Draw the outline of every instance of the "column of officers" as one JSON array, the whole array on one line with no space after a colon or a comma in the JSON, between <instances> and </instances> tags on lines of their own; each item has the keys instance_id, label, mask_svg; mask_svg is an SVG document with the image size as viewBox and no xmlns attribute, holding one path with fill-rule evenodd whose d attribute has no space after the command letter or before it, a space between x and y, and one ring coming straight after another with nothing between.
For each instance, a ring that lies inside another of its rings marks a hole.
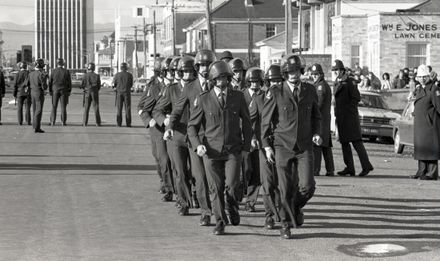
<instances>
[{"instance_id":1,"label":"column of officers","mask_svg":"<svg viewBox=\"0 0 440 261\"><path fill-rule=\"evenodd\" d=\"M312 65L313 85L302 80L305 65L297 54L286 56L281 63L271 65L266 72L256 67L247 68L241 58L233 58L231 52L223 52L217 61L215 53L209 50L200 50L194 58L190 56L175 56L157 59L154 65L154 76L150 79L137 107L139 116L150 131L152 153L156 162L160 183L159 192L163 194L162 201L169 202L175 198L177 213L182 216L189 215L191 208L201 208L200 226L209 226L213 215L215 224L213 235L225 234L225 226L229 224L236 226L240 224L239 204L245 197L245 211L254 213L258 192L262 193L265 212L264 228L274 230L276 221L281 224L280 237L287 239L291 238L291 228L300 227L304 222L303 208L312 197L315 190L315 176L320 175L321 161L324 157L327 176L335 176L330 131L330 107L333 93L324 78L322 67L318 64ZM347 137L341 140L346 168L336 174L343 175L355 175L350 145L350 141L361 156L362 170L359 176L366 176L373 168L361 142L359 121L347 122L345 118L354 119L355 115L336 114L337 128L346 128L353 132L358 132L359 136ZM338 76L336 110L355 114L354 109L357 105L359 94L356 87L344 75L342 62L338 60L332 68Z\"/></svg>"},{"instance_id":2,"label":"column of officers","mask_svg":"<svg viewBox=\"0 0 440 261\"><path fill-rule=\"evenodd\" d=\"M45 133L41 126L41 122L46 92L50 93L52 107L49 125L54 126L56 123L56 119L58 104L60 104L61 118L62 127L67 125L67 107L72 89L72 82L70 73L65 67L64 59L58 57L57 62L57 67L49 74L45 63L43 59L36 59L33 71L28 71L28 66L26 62L19 63L20 70L15 77L13 95L16 101L18 125L23 125L23 120L26 125L32 125L35 133ZM125 108L126 127L131 127L131 96L130 92L133 85L133 77L131 73L127 72L128 68L127 63L121 63L121 72L117 73L114 77L113 87L115 91L116 121L118 127L122 126L122 112L124 106ZM99 109L99 93L101 86L100 75L95 73L95 63L89 63L87 67L87 72L84 76L81 85L83 92L83 105L84 109L82 125L87 127L90 108L93 103L96 126L101 126L101 119ZM0 94L3 99L5 91L4 77L0 77ZM33 119L31 116L31 108L33 113ZM23 116L23 108L24 110L24 119Z\"/></svg>"}]
</instances>

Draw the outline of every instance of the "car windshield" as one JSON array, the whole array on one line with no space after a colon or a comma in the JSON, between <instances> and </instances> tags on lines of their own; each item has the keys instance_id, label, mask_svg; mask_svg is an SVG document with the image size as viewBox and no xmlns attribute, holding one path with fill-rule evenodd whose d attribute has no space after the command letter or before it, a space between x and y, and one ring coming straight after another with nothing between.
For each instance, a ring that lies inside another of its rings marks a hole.
<instances>
[{"instance_id":1,"label":"car windshield","mask_svg":"<svg viewBox=\"0 0 440 261\"><path fill-rule=\"evenodd\" d=\"M388 109L388 107L381 96L373 95L361 94L361 100L358 105L360 106L358 107L366 107L384 109Z\"/></svg>"}]
</instances>

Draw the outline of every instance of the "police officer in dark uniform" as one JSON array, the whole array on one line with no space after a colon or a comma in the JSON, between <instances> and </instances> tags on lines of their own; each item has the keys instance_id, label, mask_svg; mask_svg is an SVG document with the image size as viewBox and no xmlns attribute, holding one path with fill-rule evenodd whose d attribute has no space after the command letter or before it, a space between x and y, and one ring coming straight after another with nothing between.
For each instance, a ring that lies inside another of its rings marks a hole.
<instances>
[{"instance_id":1,"label":"police officer in dark uniform","mask_svg":"<svg viewBox=\"0 0 440 261\"><path fill-rule=\"evenodd\" d=\"M242 92L232 90L230 83L232 74L226 62L218 61L211 64L209 74L209 78L214 87L210 91L204 92L197 97L188 125L188 134L191 144L199 156L203 157L212 201L212 206L216 221L216 226L213 232L216 235L223 235L227 219L225 208L229 213L229 220L232 225L237 225L241 222L238 210L238 190L242 155L249 151L252 135L250 116ZM199 128L204 128L204 138L199 137Z\"/></svg>"},{"instance_id":2,"label":"police officer in dark uniform","mask_svg":"<svg viewBox=\"0 0 440 261\"><path fill-rule=\"evenodd\" d=\"M235 58L231 60L230 60L228 64L233 74L232 80L231 83L234 90L238 90L241 91L246 89L245 82L245 80L246 68L243 60L239 58Z\"/></svg>"},{"instance_id":3,"label":"police officer in dark uniform","mask_svg":"<svg viewBox=\"0 0 440 261\"><path fill-rule=\"evenodd\" d=\"M299 226L304 222L301 210L314 193L315 187L313 172L313 143L320 144L320 116L316 92L313 85L299 81L304 69L298 55L291 55L283 59L281 69L286 80L281 88L273 88L268 91L263 109L262 126L263 146L266 151L266 156L269 161L277 164L277 171L281 201L280 215L282 224L281 237L287 239L291 237L290 228ZM273 138L274 152L271 146L271 136L273 132Z\"/></svg>"},{"instance_id":4,"label":"police officer in dark uniform","mask_svg":"<svg viewBox=\"0 0 440 261\"><path fill-rule=\"evenodd\" d=\"M417 79L420 83L421 87L416 91L416 95L414 103L414 157L418 162L418 169L416 174L411 178L418 178L422 180L438 180L438 159L440 159L440 88L429 78L429 71L426 65L420 65L417 70Z\"/></svg>"},{"instance_id":5,"label":"police officer in dark uniform","mask_svg":"<svg viewBox=\"0 0 440 261\"><path fill-rule=\"evenodd\" d=\"M56 116L58 104L60 101L61 111L61 117L62 125L65 126L67 118L67 106L72 87L70 74L68 70L64 68L64 59L58 57L57 64L58 67L53 70L52 71L49 78L49 92L52 97L52 110L50 120L50 124L54 127L56 120Z\"/></svg>"},{"instance_id":6,"label":"police officer in dark uniform","mask_svg":"<svg viewBox=\"0 0 440 261\"><path fill-rule=\"evenodd\" d=\"M17 73L14 84L14 91L13 95L17 100L18 106L17 110L18 122L19 126L23 124L23 104L25 108L25 120L28 125L31 125L31 99L30 90L26 85L25 87L25 82L30 72L27 70L27 66L26 62L20 62L20 71Z\"/></svg>"},{"instance_id":7,"label":"police officer in dark uniform","mask_svg":"<svg viewBox=\"0 0 440 261\"><path fill-rule=\"evenodd\" d=\"M133 85L133 78L132 74L127 71L128 67L127 63L123 62L120 67L121 67L121 72L118 72L114 77L114 87L116 91L116 103L117 111L116 118L117 126L120 127L122 126L122 111L125 106L125 118L127 127L131 127L131 89Z\"/></svg>"},{"instance_id":8,"label":"police officer in dark uniform","mask_svg":"<svg viewBox=\"0 0 440 261\"><path fill-rule=\"evenodd\" d=\"M90 107L93 100L94 111L95 115L95 120L96 126L101 126L101 119L99 109L99 92L101 85L100 75L95 73L95 63L89 63L87 68L88 72L85 75L82 81L82 87L84 90L85 95L84 98L84 105L83 126L87 126Z\"/></svg>"},{"instance_id":9,"label":"police officer in dark uniform","mask_svg":"<svg viewBox=\"0 0 440 261\"><path fill-rule=\"evenodd\" d=\"M45 133L41 128L42 108L43 110L45 90L48 88L47 81L47 75L43 71L45 64L43 59L37 59L35 63L35 71L30 72L29 76L26 81L26 86L30 87L31 91L32 102L33 110L33 128L35 133Z\"/></svg>"},{"instance_id":10,"label":"police officer in dark uniform","mask_svg":"<svg viewBox=\"0 0 440 261\"><path fill-rule=\"evenodd\" d=\"M319 176L320 171L321 167L321 163L322 157L324 158L326 170L326 176L334 176L334 163L332 151L332 144L330 127L331 123L331 107L332 93L330 87L324 78L324 73L320 64L313 64L310 69L310 71L318 97L318 106L322 117L321 124L321 132L322 144L319 146L315 144L313 148L314 152L314 175Z\"/></svg>"},{"instance_id":11,"label":"police officer in dark uniform","mask_svg":"<svg viewBox=\"0 0 440 261\"><path fill-rule=\"evenodd\" d=\"M169 137L164 136L165 139L169 140L172 153L171 153L174 166L175 175L175 186L177 191L179 206L178 214L183 216L189 214L189 209L192 205L191 196L191 175L189 161L189 150L186 142L187 134L187 126L186 122L180 122L174 126L173 138L169 139ZM169 128L170 118L169 113L176 105L186 86L187 83L195 78L186 78L184 82L176 81L170 84L165 90L163 94L158 101L153 112L153 116L159 126L164 126L165 128ZM184 75L180 75L178 66L181 59L180 57L174 57L170 64L170 69L177 79Z\"/></svg>"},{"instance_id":12,"label":"police officer in dark uniform","mask_svg":"<svg viewBox=\"0 0 440 261\"><path fill-rule=\"evenodd\" d=\"M369 174L373 169L362 141L358 110L358 104L360 100L360 94L358 89L351 78L345 73L345 68L341 60L335 60L332 69L336 75L334 90L335 103L334 112L339 138L342 148L344 162L346 166L344 170L338 172L337 174L343 176L349 175L354 177L355 171L352 152L350 145L350 141L357 152L361 163L362 169L358 176L364 176Z\"/></svg>"},{"instance_id":13,"label":"police officer in dark uniform","mask_svg":"<svg viewBox=\"0 0 440 261\"><path fill-rule=\"evenodd\" d=\"M217 60L214 52L210 50L204 49L197 52L194 63L195 63L195 67L198 74L197 80L203 92L204 91L209 90L211 86L208 86L209 68L210 64Z\"/></svg>"},{"instance_id":14,"label":"police officer in dark uniform","mask_svg":"<svg viewBox=\"0 0 440 261\"><path fill-rule=\"evenodd\" d=\"M154 108L164 89L162 69L162 58L156 58L154 65L154 75L150 80L145 91L145 97L140 99L140 102L138 106L139 111L138 112L146 128L149 129L151 141L151 145L152 153L157 165L157 169L160 181L160 192L166 194L162 197L162 201L167 202L172 201L173 197L173 191L171 163L167 150L166 142L163 139L164 127L157 124L152 115Z\"/></svg>"},{"instance_id":15,"label":"police officer in dark uniform","mask_svg":"<svg viewBox=\"0 0 440 261\"><path fill-rule=\"evenodd\" d=\"M245 210L249 212L255 212L255 205L256 205L261 184L260 181L259 157L260 141L256 138L260 136L261 128L261 120L258 114L253 114L254 118L250 117L253 124L253 137L251 143L251 151L243 161L243 169L244 185L246 196L246 201ZM251 67L246 71L245 81L247 89L243 90L245 100L250 112L255 105L255 100L257 96L262 96L264 92L260 90L263 85L263 80L264 74L262 70L256 67Z\"/></svg>"},{"instance_id":16,"label":"police officer in dark uniform","mask_svg":"<svg viewBox=\"0 0 440 261\"><path fill-rule=\"evenodd\" d=\"M229 61L233 59L233 56L231 52L227 50L223 51L219 56L219 60L224 61L227 63L229 63Z\"/></svg>"},{"instance_id":17,"label":"police officer in dark uniform","mask_svg":"<svg viewBox=\"0 0 440 261\"><path fill-rule=\"evenodd\" d=\"M6 87L4 76L2 71L0 68L0 125L2 124L1 121L1 114L2 100L5 95Z\"/></svg>"}]
</instances>

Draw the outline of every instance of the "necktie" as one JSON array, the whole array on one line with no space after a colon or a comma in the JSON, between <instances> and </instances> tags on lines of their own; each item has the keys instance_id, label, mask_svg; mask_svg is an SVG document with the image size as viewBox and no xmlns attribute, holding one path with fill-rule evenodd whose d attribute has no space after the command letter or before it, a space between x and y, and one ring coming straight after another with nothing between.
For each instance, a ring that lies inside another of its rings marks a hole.
<instances>
[{"instance_id":1,"label":"necktie","mask_svg":"<svg viewBox=\"0 0 440 261\"><path fill-rule=\"evenodd\" d=\"M224 108L225 103L224 94L223 92L220 92L218 96L219 102L222 108Z\"/></svg>"},{"instance_id":2,"label":"necktie","mask_svg":"<svg viewBox=\"0 0 440 261\"><path fill-rule=\"evenodd\" d=\"M298 87L295 86L293 90L293 94L295 102L298 103Z\"/></svg>"}]
</instances>

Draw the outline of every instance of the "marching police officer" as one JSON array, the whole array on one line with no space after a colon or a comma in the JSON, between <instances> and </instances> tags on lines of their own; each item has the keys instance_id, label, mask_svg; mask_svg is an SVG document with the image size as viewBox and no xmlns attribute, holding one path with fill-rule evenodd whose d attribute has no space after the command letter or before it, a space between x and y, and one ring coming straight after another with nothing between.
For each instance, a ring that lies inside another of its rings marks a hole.
<instances>
[{"instance_id":1,"label":"marching police officer","mask_svg":"<svg viewBox=\"0 0 440 261\"><path fill-rule=\"evenodd\" d=\"M360 100L360 94L358 89L351 78L345 73L346 70L341 60L335 60L332 69L336 75L334 90L335 103L334 112L339 138L342 148L344 162L346 166L344 170L338 172L337 174L343 176L349 175L354 177L355 173L352 151L350 145L350 141L357 152L361 163L362 169L358 176L367 176L373 169L362 141L358 110L358 103Z\"/></svg>"},{"instance_id":2,"label":"marching police officer","mask_svg":"<svg viewBox=\"0 0 440 261\"><path fill-rule=\"evenodd\" d=\"M47 75L43 71L45 65L44 60L40 58L36 60L35 65L35 70L31 72L26 80L25 86L30 87L31 91L32 102L33 108L33 128L35 133L45 133L41 128L42 111L44 103L44 91L48 89L47 82Z\"/></svg>"},{"instance_id":3,"label":"marching police officer","mask_svg":"<svg viewBox=\"0 0 440 261\"><path fill-rule=\"evenodd\" d=\"M31 106L31 99L29 87L25 86L25 82L30 72L27 70L27 66L26 62L20 62L20 71L17 73L14 84L14 96L17 100L18 106L17 110L18 122L19 125L22 125L23 121L23 105L25 105L25 120L28 125L31 125L31 111L30 113Z\"/></svg>"},{"instance_id":4,"label":"marching police officer","mask_svg":"<svg viewBox=\"0 0 440 261\"><path fill-rule=\"evenodd\" d=\"M127 71L128 69L128 63L123 62L120 67L122 72L118 72L114 77L114 87L116 91L116 101L117 113L116 118L117 126L120 127L122 126L122 111L125 106L125 118L127 127L131 127L131 89L133 85L133 77L131 73Z\"/></svg>"},{"instance_id":5,"label":"marching police officer","mask_svg":"<svg viewBox=\"0 0 440 261\"><path fill-rule=\"evenodd\" d=\"M326 170L326 176L334 176L334 163L332 151L332 144L330 128L331 122L331 107L332 93L330 87L324 78L324 73L322 68L320 64L313 64L310 71L318 97L318 105L321 115L321 132L322 144L318 146L319 145L314 145L313 149L314 151L314 175L319 176L320 171L321 167L321 163L322 157L324 158Z\"/></svg>"},{"instance_id":6,"label":"marching police officer","mask_svg":"<svg viewBox=\"0 0 440 261\"><path fill-rule=\"evenodd\" d=\"M234 90L238 90L242 91L246 88L245 84L245 80L244 80L246 72L246 68L243 60L239 58L235 58L231 60L230 60L228 64L233 74L232 81L231 83Z\"/></svg>"},{"instance_id":7,"label":"marching police officer","mask_svg":"<svg viewBox=\"0 0 440 261\"><path fill-rule=\"evenodd\" d=\"M243 169L244 185L246 197L246 201L245 210L249 212L256 212L255 207L258 197L259 190L261 185L260 181L259 156L259 152L260 146L257 137L260 136L261 128L261 119L257 113L251 120L253 124L253 137L251 143L251 151L243 161ZM246 73L245 80L246 85L248 88L243 91L246 104L251 112L255 104L256 97L264 95L261 90L264 74L262 70L256 67L250 67Z\"/></svg>"},{"instance_id":8,"label":"marching police officer","mask_svg":"<svg viewBox=\"0 0 440 261\"><path fill-rule=\"evenodd\" d=\"M242 155L250 150L252 132L249 111L242 92L234 91L230 84L232 73L226 62L218 61L211 64L209 72L209 78L214 87L209 91L201 93L194 102L194 106L188 125L188 134L191 144L199 156L204 157L204 161L216 223L213 233L222 236L227 220L225 209L229 211L229 220L232 225L237 225L241 222L238 210L238 190ZM204 137L199 136L199 128L204 128Z\"/></svg>"},{"instance_id":9,"label":"marching police officer","mask_svg":"<svg viewBox=\"0 0 440 261\"><path fill-rule=\"evenodd\" d=\"M0 125L2 125L1 120L1 114L2 100L5 95L6 87L4 76L2 71L0 68Z\"/></svg>"},{"instance_id":10,"label":"marching police officer","mask_svg":"<svg viewBox=\"0 0 440 261\"><path fill-rule=\"evenodd\" d=\"M263 108L262 125L263 146L266 151L266 156L269 161L277 164L277 171L281 201L280 213L282 225L280 233L282 238L289 239L291 235L290 228L300 226L303 222L303 216L301 210L309 199L314 195L315 183L313 173L313 143L320 143L320 117L316 92L313 86L299 80L304 70L300 58L296 55L291 55L283 59L281 69L286 81L281 88L271 88L266 95L266 101ZM271 146L271 136L273 132L273 138L274 152Z\"/></svg>"},{"instance_id":11,"label":"marching police officer","mask_svg":"<svg viewBox=\"0 0 440 261\"><path fill-rule=\"evenodd\" d=\"M210 64L217 60L214 52L210 50L204 49L197 52L194 63L195 63L195 67L198 74L197 80L203 92L204 91L209 90L211 86L208 86L209 68Z\"/></svg>"},{"instance_id":12,"label":"marching police officer","mask_svg":"<svg viewBox=\"0 0 440 261\"><path fill-rule=\"evenodd\" d=\"M84 90L84 96L83 105L84 109L83 122L83 126L87 126L90 107L93 100L94 111L95 115L95 120L96 126L101 126L101 119L99 109L99 92L101 85L100 75L95 73L95 63L89 63L87 68L88 72L84 77L82 81L82 87Z\"/></svg>"},{"instance_id":13,"label":"marching police officer","mask_svg":"<svg viewBox=\"0 0 440 261\"><path fill-rule=\"evenodd\" d=\"M138 112L146 128L150 130L151 146L153 156L156 162L160 181L160 192L164 194L162 201L167 202L172 201L173 195L173 188L171 164L165 140L163 140L164 128L163 126L159 126L154 119L152 114L155 106L163 91L164 87L163 81L162 66L164 59L160 58L156 58L154 65L154 75L149 82L145 91L145 97L140 99L140 102L138 106L139 111Z\"/></svg>"},{"instance_id":14,"label":"marching police officer","mask_svg":"<svg viewBox=\"0 0 440 261\"><path fill-rule=\"evenodd\" d=\"M411 178L418 178L422 180L438 180L438 160L440 157L440 89L429 77L429 71L426 65L420 65L417 70L417 79L421 86L417 91L414 103L414 157L418 162L418 169L416 174Z\"/></svg>"},{"instance_id":15,"label":"marching police officer","mask_svg":"<svg viewBox=\"0 0 440 261\"><path fill-rule=\"evenodd\" d=\"M61 117L62 125L65 126L67 118L67 106L72 87L70 74L68 70L64 68L64 59L58 57L57 64L58 67L53 70L52 71L49 78L49 92L52 97L52 110L50 120L50 124L54 127L56 120L56 116L58 104L60 101L61 109Z\"/></svg>"},{"instance_id":16,"label":"marching police officer","mask_svg":"<svg viewBox=\"0 0 440 261\"><path fill-rule=\"evenodd\" d=\"M182 74L182 79L187 82L177 103L173 107L170 117L169 129L164 134L165 138L171 138L174 136L174 132L183 124L187 126L190 116L190 112L194 110L194 104L197 97L202 91L201 87L198 80L195 80L198 74L194 66L194 60L190 57L184 57L180 60L179 67L179 73ZM206 226L210 225L211 213L211 207L209 199L209 194L205 169L203 163L203 158L198 156L194 146L188 141L189 152L191 165L191 172L195 179L196 196L201 209L200 226Z\"/></svg>"},{"instance_id":17,"label":"marching police officer","mask_svg":"<svg viewBox=\"0 0 440 261\"><path fill-rule=\"evenodd\" d=\"M271 64L267 70L265 74L265 78L264 79L265 83L262 89L262 90L266 92L268 90L272 88L277 88L282 86L283 81L280 64L275 63L277 64Z\"/></svg>"},{"instance_id":18,"label":"marching police officer","mask_svg":"<svg viewBox=\"0 0 440 261\"><path fill-rule=\"evenodd\" d=\"M173 138L169 139L168 137L164 136L165 139L169 140L173 165L175 173L175 185L178 197L178 202L180 206L178 214L182 216L189 214L189 209L192 205L191 196L191 175L189 163L189 150L186 142L187 126L186 122L181 122L174 127ZM169 127L170 119L169 114L175 106L183 92L187 82L193 80L193 78L185 78L183 83L178 80L170 84L164 91L164 92L158 101L153 112L153 116L159 126ZM179 66L181 58L179 57L174 57L170 63L170 70L173 75L179 79L184 75L179 74L180 69Z\"/></svg>"}]
</instances>

